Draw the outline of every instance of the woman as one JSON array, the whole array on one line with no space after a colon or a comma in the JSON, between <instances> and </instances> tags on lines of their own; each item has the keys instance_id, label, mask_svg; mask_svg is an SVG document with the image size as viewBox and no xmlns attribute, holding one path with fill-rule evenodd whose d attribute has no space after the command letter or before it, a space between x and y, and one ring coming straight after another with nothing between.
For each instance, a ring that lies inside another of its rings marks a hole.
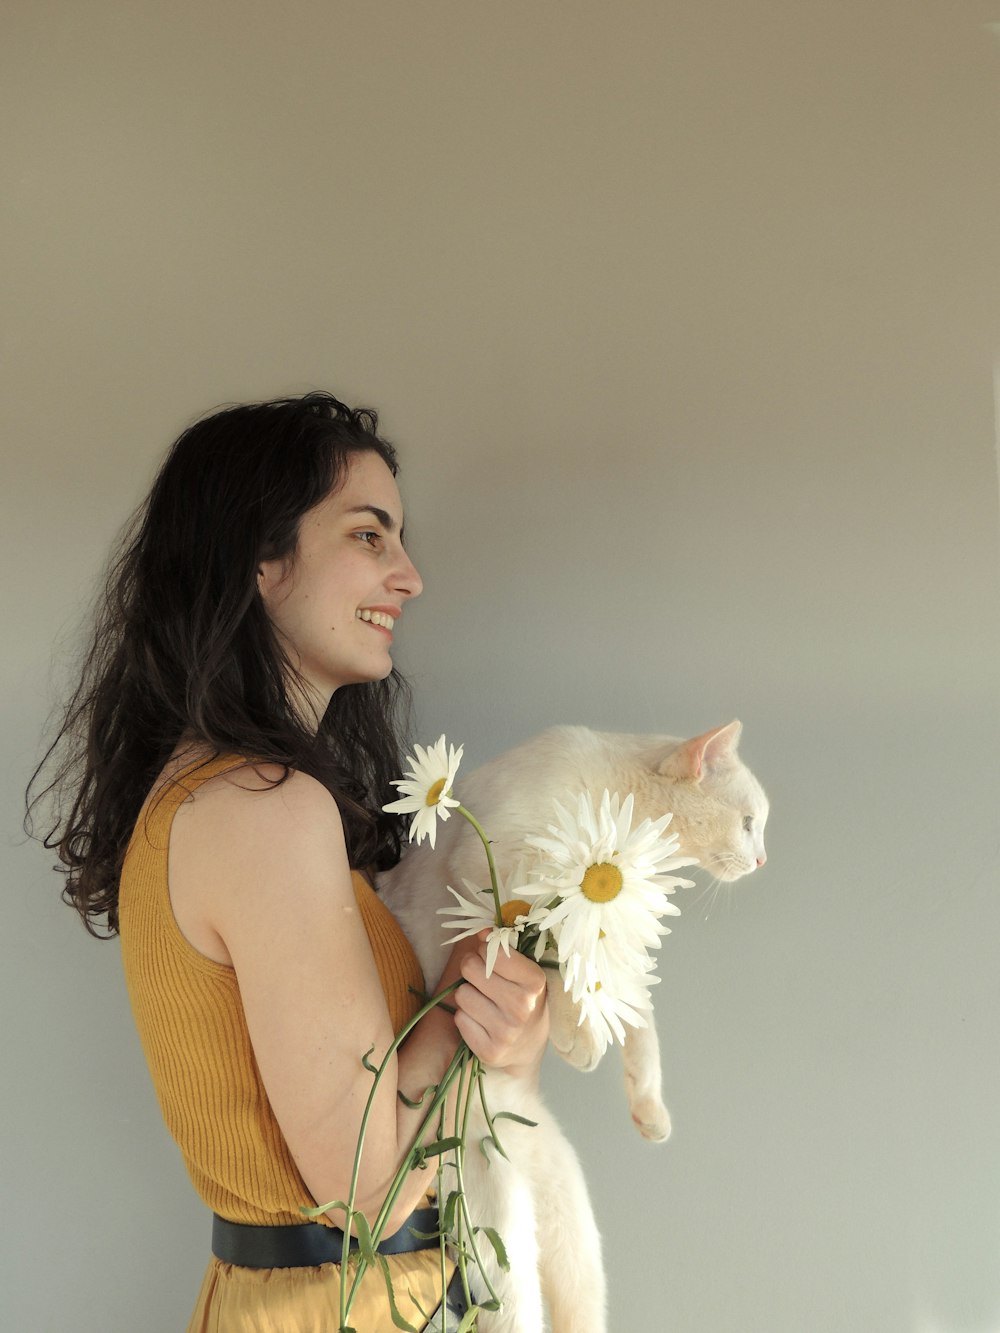
<instances>
[{"instance_id":1,"label":"woman","mask_svg":"<svg viewBox=\"0 0 1000 1333\"><path fill-rule=\"evenodd\" d=\"M67 867L67 894L92 932L120 933L129 994L161 1107L200 1195L213 1211L213 1253L189 1330L325 1333L338 1326L342 1212L332 1208L320 1223L303 1223L301 1207L347 1197L362 1112L372 1084L361 1060L371 1046L377 1061L418 1006L423 981L409 945L369 884L370 872L398 861L405 829L382 810L401 765L394 715L402 684L390 657L399 618L423 585L405 550L394 450L378 437L376 416L319 393L229 409L193 425L173 446L113 572L86 669L58 740L71 748L55 780L74 795L69 815L50 837ZM454 946L441 985L464 978L454 996L454 1014L437 1008L420 1021L388 1069L368 1124L355 1204L372 1220L418 1128L420 1112L408 1105L441 1076L461 1037L489 1066L537 1070L548 1032L543 972L522 955L503 956L488 979L481 939ZM440 1261L405 1225L412 1211L426 1205L427 1173L408 1175L386 1231L395 1294L403 1314L419 1327L442 1299ZM392 1326L384 1285L369 1273L349 1319L360 1333Z\"/></svg>"}]
</instances>

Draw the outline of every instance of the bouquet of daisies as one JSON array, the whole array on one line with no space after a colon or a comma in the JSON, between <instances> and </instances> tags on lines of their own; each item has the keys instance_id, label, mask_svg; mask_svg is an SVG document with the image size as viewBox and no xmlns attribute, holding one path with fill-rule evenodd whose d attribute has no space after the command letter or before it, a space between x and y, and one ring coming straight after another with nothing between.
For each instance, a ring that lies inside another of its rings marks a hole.
<instances>
[{"instance_id":1,"label":"bouquet of daisies","mask_svg":"<svg viewBox=\"0 0 1000 1333\"><path fill-rule=\"evenodd\" d=\"M437 825L457 813L471 824L483 844L490 886L481 888L464 879L465 894L447 886L456 903L440 909L453 941L487 930L487 975L491 974L499 951L516 950L555 970L602 1050L613 1040L625 1042L625 1025L646 1026L650 987L657 982L653 953L669 930L662 918L680 914L669 898L676 888L692 884L669 873L695 861L678 856L678 836L668 831L671 814L633 826L633 797L604 792L598 802L587 791L577 795L575 811L553 801L552 822L526 840L515 868L501 882L490 841L479 821L453 794L463 749L448 745L443 734L433 747L415 746L406 775L393 783L402 795L384 809L411 815L410 841L435 843ZM352 1281L345 1266L341 1286L341 1333L350 1333L347 1321L358 1284L369 1267L380 1267L388 1287L394 1325L413 1329L397 1309L387 1266L377 1247L396 1196L409 1171L438 1158L442 1265L447 1248L456 1258L469 1308L455 1333L473 1330L479 1309L499 1309L499 1302L482 1267L481 1245L488 1242L502 1268L507 1266L502 1238L491 1228L473 1226L466 1204L462 1171L471 1106L480 1102L494 1147L503 1153L495 1121L507 1118L529 1123L507 1111L490 1112L480 1063L463 1042L439 1083L426 1091L419 1105L427 1108L413 1148L402 1162L374 1226L353 1205L369 1109L391 1056L425 1013L448 998L460 981L428 1000L396 1038L381 1065L364 1062L375 1078L362 1123L349 1198L303 1212L314 1217L336 1206L346 1213L345 1231L356 1230L360 1252ZM490 1297L478 1307L471 1299L467 1276L468 1262L476 1264ZM445 1124L445 1108L452 1086L459 1088L450 1124ZM442 1169L445 1159L453 1170L455 1187L445 1190Z\"/></svg>"}]
</instances>

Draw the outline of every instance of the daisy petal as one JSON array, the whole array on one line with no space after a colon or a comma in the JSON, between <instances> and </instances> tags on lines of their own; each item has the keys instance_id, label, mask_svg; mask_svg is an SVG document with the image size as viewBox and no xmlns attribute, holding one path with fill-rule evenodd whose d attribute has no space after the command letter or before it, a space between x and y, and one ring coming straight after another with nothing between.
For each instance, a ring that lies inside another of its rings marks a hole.
<instances>
[{"instance_id":1,"label":"daisy petal","mask_svg":"<svg viewBox=\"0 0 1000 1333\"><path fill-rule=\"evenodd\" d=\"M579 794L575 818L557 802L546 834L526 840L538 852L537 882L522 891L525 899L535 898L539 925L555 940L563 983L603 1041L624 1040L624 1025L643 1025L643 1012L650 1009L648 990L653 981L651 954L669 931L661 918L680 914L668 896L684 882L666 872L691 860L677 857L678 835L668 831L671 814L633 826L634 798L604 791L598 801L588 792Z\"/></svg>"},{"instance_id":2,"label":"daisy petal","mask_svg":"<svg viewBox=\"0 0 1000 1333\"><path fill-rule=\"evenodd\" d=\"M407 756L409 771L403 778L394 780L392 784L402 794L400 798L384 805L382 810L392 813L415 815L409 830L409 838L419 843L426 837L433 849L435 843L438 820L445 821L460 803L452 794L456 774L463 752L463 747L448 746L444 734L432 747L414 746L414 756Z\"/></svg>"}]
</instances>

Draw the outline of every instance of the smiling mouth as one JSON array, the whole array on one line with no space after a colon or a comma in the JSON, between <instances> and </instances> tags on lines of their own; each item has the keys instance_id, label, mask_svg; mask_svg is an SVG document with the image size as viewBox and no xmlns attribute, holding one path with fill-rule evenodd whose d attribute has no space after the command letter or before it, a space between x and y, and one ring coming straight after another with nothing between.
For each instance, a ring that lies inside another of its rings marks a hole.
<instances>
[{"instance_id":1,"label":"smiling mouth","mask_svg":"<svg viewBox=\"0 0 1000 1333\"><path fill-rule=\"evenodd\" d=\"M357 618L391 633L395 624L395 619L387 613L365 609L357 612Z\"/></svg>"}]
</instances>

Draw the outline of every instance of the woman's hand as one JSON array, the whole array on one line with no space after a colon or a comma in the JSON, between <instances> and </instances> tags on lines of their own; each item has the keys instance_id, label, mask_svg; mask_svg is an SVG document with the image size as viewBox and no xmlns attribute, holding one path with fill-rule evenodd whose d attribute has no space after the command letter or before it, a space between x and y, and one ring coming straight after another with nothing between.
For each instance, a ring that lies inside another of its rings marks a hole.
<instances>
[{"instance_id":1,"label":"woman's hand","mask_svg":"<svg viewBox=\"0 0 1000 1333\"><path fill-rule=\"evenodd\" d=\"M460 1034L472 1051L487 1067L502 1069L515 1076L536 1075L548 1037L549 1019L546 1003L546 981L543 969L526 956L512 951L509 957L501 950L497 955L492 974L486 976L486 941L489 931L483 931L464 949L456 945L448 971L457 963L459 973L467 981L454 992L453 1001L456 1009L455 1024Z\"/></svg>"}]
</instances>

